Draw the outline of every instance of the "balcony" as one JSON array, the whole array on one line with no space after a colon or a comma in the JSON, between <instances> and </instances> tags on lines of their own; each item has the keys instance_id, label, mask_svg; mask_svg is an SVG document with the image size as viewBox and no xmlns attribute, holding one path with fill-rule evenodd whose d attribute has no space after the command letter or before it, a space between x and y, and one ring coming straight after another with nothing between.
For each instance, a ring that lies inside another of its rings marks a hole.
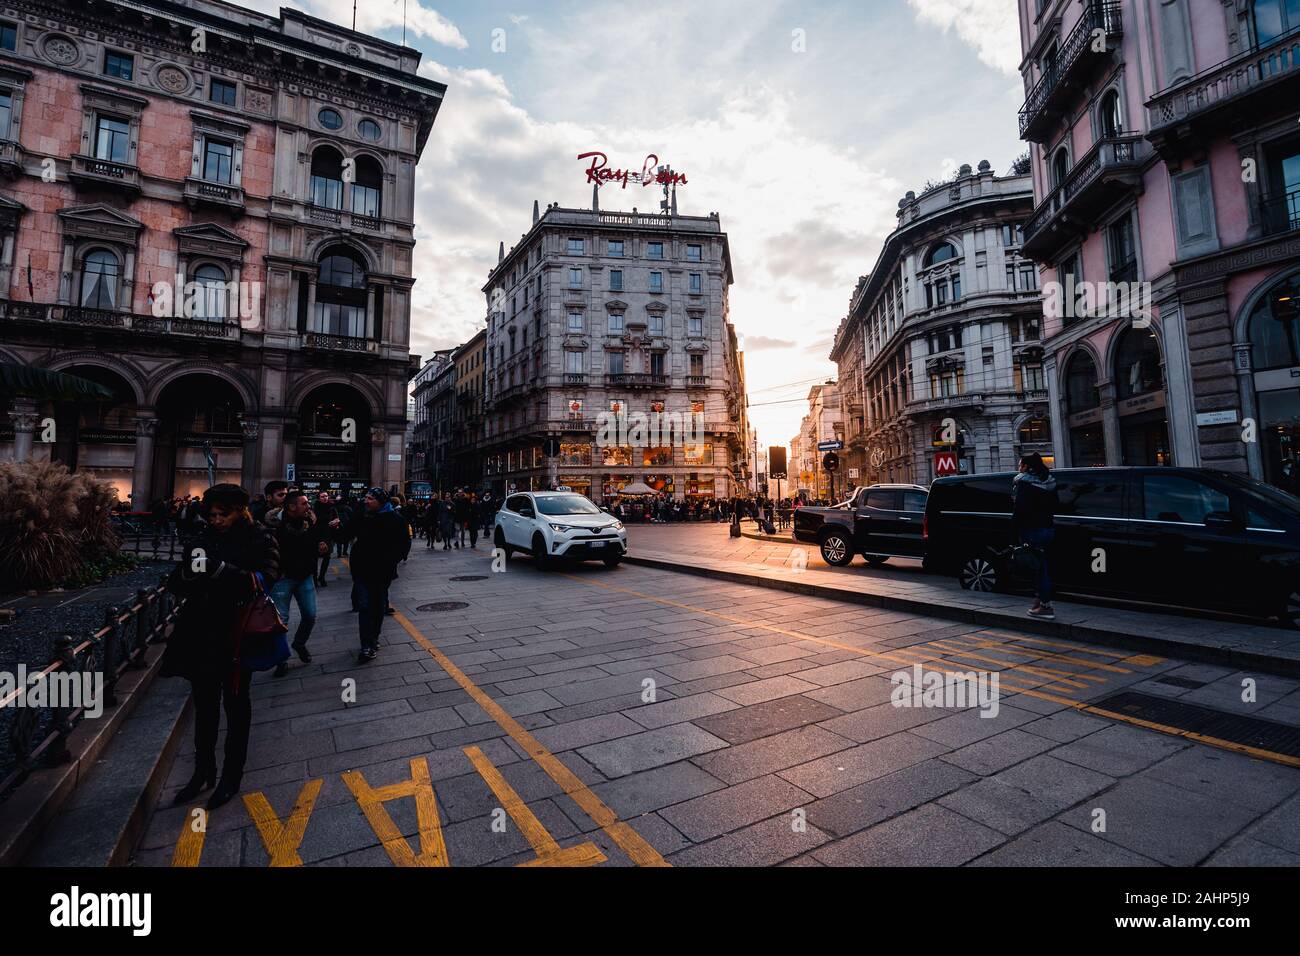
<instances>
[{"instance_id":1,"label":"balcony","mask_svg":"<svg viewBox=\"0 0 1300 956\"><path fill-rule=\"evenodd\" d=\"M8 179L14 179L23 172L23 151L19 143L9 140L0 140L0 175Z\"/></svg>"},{"instance_id":2,"label":"balcony","mask_svg":"<svg viewBox=\"0 0 1300 956\"><path fill-rule=\"evenodd\" d=\"M668 377L662 374L640 373L611 373L606 376L607 387L629 388L633 389L640 388L662 388L668 385Z\"/></svg>"},{"instance_id":3,"label":"balcony","mask_svg":"<svg viewBox=\"0 0 1300 956\"><path fill-rule=\"evenodd\" d=\"M1180 141L1203 141L1205 131L1216 126L1243 128L1255 125L1269 115L1294 111L1300 76L1300 32L1298 28L1264 46L1233 57L1156 95L1147 104L1149 138L1162 155L1177 154Z\"/></svg>"},{"instance_id":4,"label":"balcony","mask_svg":"<svg viewBox=\"0 0 1300 956\"><path fill-rule=\"evenodd\" d=\"M376 351L377 344L363 337L337 335L315 332L306 332L303 337L302 348L307 349L334 352L357 353L367 353Z\"/></svg>"},{"instance_id":5,"label":"balcony","mask_svg":"<svg viewBox=\"0 0 1300 956\"><path fill-rule=\"evenodd\" d=\"M241 327L238 319L210 320L128 313L115 310L26 302L9 302L0 304L0 317L12 321L65 324L110 330L130 331L163 335L173 335L209 339L239 340Z\"/></svg>"},{"instance_id":6,"label":"balcony","mask_svg":"<svg viewBox=\"0 0 1300 956\"><path fill-rule=\"evenodd\" d=\"M184 184L183 198L189 208L194 209L200 206L209 206L242 215L245 208L244 193L242 188L228 184L208 181L197 177L187 177Z\"/></svg>"},{"instance_id":7,"label":"balcony","mask_svg":"<svg viewBox=\"0 0 1300 956\"><path fill-rule=\"evenodd\" d=\"M584 373L564 373L563 382L565 386L585 386L587 382L587 375Z\"/></svg>"},{"instance_id":8,"label":"balcony","mask_svg":"<svg viewBox=\"0 0 1300 956\"><path fill-rule=\"evenodd\" d=\"M1260 203L1260 220L1263 236L1277 236L1300 229L1300 187L1285 193L1262 197Z\"/></svg>"},{"instance_id":9,"label":"balcony","mask_svg":"<svg viewBox=\"0 0 1300 956\"><path fill-rule=\"evenodd\" d=\"M1141 190L1143 171L1150 156L1150 148L1140 134L1126 134L1101 140L1071 169L1064 182L1045 198L1023 228L1022 255L1036 261L1051 262L1065 245L1094 228L1097 216L1129 192Z\"/></svg>"},{"instance_id":10,"label":"balcony","mask_svg":"<svg viewBox=\"0 0 1300 956\"><path fill-rule=\"evenodd\" d=\"M69 180L78 187L90 189L115 189L126 193L132 197L138 196L141 190L139 168L133 165L105 160L79 154L71 157L71 164L68 175Z\"/></svg>"},{"instance_id":11,"label":"balcony","mask_svg":"<svg viewBox=\"0 0 1300 956\"><path fill-rule=\"evenodd\" d=\"M708 376L698 375L686 375L686 386L689 388L708 388L709 380Z\"/></svg>"},{"instance_id":12,"label":"balcony","mask_svg":"<svg viewBox=\"0 0 1300 956\"><path fill-rule=\"evenodd\" d=\"M1094 0L1088 6L1078 23L1061 45L1054 64L1031 90L1020 112L1020 133L1023 140L1042 143L1049 135L1064 109L1098 64L1102 63L1117 46L1124 33L1120 0ZM1095 51L1094 31L1101 29L1105 34L1104 52Z\"/></svg>"}]
</instances>

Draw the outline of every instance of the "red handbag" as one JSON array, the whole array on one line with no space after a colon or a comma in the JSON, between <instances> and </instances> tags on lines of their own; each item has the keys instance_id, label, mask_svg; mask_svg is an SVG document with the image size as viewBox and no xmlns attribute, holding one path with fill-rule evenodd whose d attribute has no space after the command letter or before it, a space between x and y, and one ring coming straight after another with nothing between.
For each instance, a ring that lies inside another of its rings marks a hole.
<instances>
[{"instance_id":1,"label":"red handbag","mask_svg":"<svg viewBox=\"0 0 1300 956\"><path fill-rule=\"evenodd\" d=\"M239 672L243 670L260 671L270 670L289 659L291 652L287 635L288 627L279 614L278 609L256 574L250 574L254 593L241 615L235 637L235 690L239 687Z\"/></svg>"}]
</instances>

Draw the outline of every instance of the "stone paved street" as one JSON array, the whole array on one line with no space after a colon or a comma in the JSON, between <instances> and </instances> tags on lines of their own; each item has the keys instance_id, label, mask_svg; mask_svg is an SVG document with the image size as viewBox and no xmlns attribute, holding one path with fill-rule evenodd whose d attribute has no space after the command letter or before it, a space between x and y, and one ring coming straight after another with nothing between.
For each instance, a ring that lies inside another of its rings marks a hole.
<instances>
[{"instance_id":1,"label":"stone paved street","mask_svg":"<svg viewBox=\"0 0 1300 956\"><path fill-rule=\"evenodd\" d=\"M419 540L392 593L399 614L386 622L379 661L355 666L356 618L348 613L348 571L337 567L323 593L311 665L294 664L287 678L256 677L251 755L242 798L214 812L197 833L190 810L169 803L192 769L187 735L133 861L140 866L309 864L590 865L1295 865L1300 863L1300 768L1094 713L1094 702L1126 689L1300 726L1300 682L889 611L636 566L610 571L597 564L539 573L525 556L494 574L489 549L430 553ZM938 672L994 671L1001 682L995 717L981 717L978 706L899 707L891 703L890 675L916 665ZM728 538L725 526L633 529L633 546L729 553L748 548L752 561L783 561L778 546ZM1242 680L1256 677L1257 701L1242 703ZM421 610L435 602L465 602L458 610ZM355 680L355 702L342 700Z\"/></svg>"}]
</instances>

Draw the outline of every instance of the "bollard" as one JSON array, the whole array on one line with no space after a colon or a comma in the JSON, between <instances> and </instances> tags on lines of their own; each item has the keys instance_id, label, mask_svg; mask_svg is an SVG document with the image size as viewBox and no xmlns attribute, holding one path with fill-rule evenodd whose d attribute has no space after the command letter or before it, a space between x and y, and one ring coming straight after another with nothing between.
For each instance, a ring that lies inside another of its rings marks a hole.
<instances>
[{"instance_id":1,"label":"bollard","mask_svg":"<svg viewBox=\"0 0 1300 956\"><path fill-rule=\"evenodd\" d=\"M115 688L118 679L120 650L119 641L119 621L120 609L116 606L109 606L105 612L106 617L105 628L107 632L103 638L102 649L103 668L105 676L105 706L116 706Z\"/></svg>"}]
</instances>

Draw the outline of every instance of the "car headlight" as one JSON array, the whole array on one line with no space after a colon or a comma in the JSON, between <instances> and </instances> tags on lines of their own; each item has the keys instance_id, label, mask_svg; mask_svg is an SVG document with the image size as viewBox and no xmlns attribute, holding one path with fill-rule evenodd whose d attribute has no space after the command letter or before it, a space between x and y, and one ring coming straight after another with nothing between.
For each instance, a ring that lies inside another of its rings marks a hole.
<instances>
[{"instance_id":1,"label":"car headlight","mask_svg":"<svg viewBox=\"0 0 1300 956\"><path fill-rule=\"evenodd\" d=\"M610 527L616 531L620 531L624 530L624 526L622 522L616 520Z\"/></svg>"},{"instance_id":2,"label":"car headlight","mask_svg":"<svg viewBox=\"0 0 1300 956\"><path fill-rule=\"evenodd\" d=\"M553 523L549 526L554 532L561 533L565 533L570 531L573 529L568 526Z\"/></svg>"}]
</instances>

